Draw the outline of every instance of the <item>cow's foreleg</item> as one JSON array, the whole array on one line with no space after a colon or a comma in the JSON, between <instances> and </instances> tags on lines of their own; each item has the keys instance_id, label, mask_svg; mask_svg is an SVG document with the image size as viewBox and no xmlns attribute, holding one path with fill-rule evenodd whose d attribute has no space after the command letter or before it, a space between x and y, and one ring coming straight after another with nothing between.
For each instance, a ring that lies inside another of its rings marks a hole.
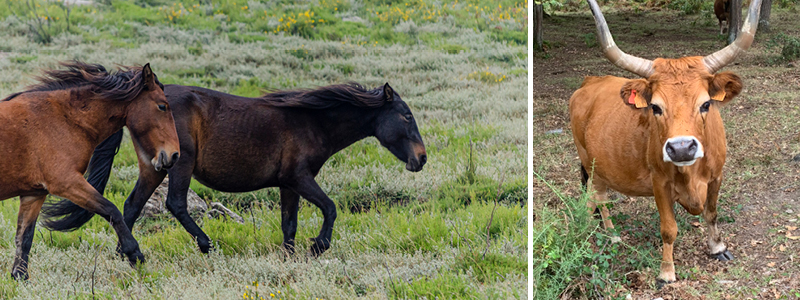
<instances>
[{"instance_id":1,"label":"cow's foreleg","mask_svg":"<svg viewBox=\"0 0 800 300\"><path fill-rule=\"evenodd\" d=\"M677 235L677 224L675 219L674 206L674 201L671 192L671 188L663 184L666 180L659 181L653 179L654 187L655 199L660 219L660 228L663 244L663 255L660 270L660 274L657 280L658 289L667 284L676 281L675 268L673 258L673 245ZM658 185L657 182L662 182L662 185Z\"/></svg>"},{"instance_id":2,"label":"cow's foreleg","mask_svg":"<svg viewBox=\"0 0 800 300\"><path fill-rule=\"evenodd\" d=\"M721 183L721 177L709 183L707 201L703 215L708 227L708 238L707 242L710 256L721 261L725 261L732 260L734 257L727 249L726 245L722 240L716 225L717 217L717 207L718 194Z\"/></svg>"}]
</instances>

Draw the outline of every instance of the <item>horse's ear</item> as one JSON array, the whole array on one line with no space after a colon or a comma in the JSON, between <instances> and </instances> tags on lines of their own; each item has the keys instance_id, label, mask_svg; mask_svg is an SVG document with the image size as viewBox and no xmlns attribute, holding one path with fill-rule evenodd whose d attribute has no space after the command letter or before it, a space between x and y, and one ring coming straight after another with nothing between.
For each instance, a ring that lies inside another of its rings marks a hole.
<instances>
[{"instance_id":1,"label":"horse's ear","mask_svg":"<svg viewBox=\"0 0 800 300\"><path fill-rule=\"evenodd\" d=\"M392 87L390 86L388 82L384 85L384 87L383 88L385 100L388 102L390 102L394 100L394 91Z\"/></svg>"},{"instance_id":2,"label":"horse's ear","mask_svg":"<svg viewBox=\"0 0 800 300\"><path fill-rule=\"evenodd\" d=\"M154 90L157 85L154 74L152 71L149 63L147 63L142 69L142 74L144 83L147 90Z\"/></svg>"}]
</instances>

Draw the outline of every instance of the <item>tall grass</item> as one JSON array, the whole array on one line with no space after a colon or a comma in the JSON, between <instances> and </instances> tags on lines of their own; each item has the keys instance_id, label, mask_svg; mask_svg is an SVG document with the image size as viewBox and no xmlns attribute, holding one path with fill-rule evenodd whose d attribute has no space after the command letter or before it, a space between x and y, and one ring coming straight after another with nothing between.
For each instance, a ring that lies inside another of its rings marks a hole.
<instances>
[{"instance_id":1,"label":"tall grass","mask_svg":"<svg viewBox=\"0 0 800 300\"><path fill-rule=\"evenodd\" d=\"M653 258L647 251L623 242L613 243L612 238L614 234L602 229L600 220L588 211L587 206L590 196L586 191L578 197L568 197L550 185L543 177L534 171L535 176L546 185L550 187L560 201L555 208L545 205L538 209L532 224L534 235L530 237L533 256L531 263L533 267L532 277L534 284L532 294L534 299L624 299L628 294L624 288L632 279L627 276L649 268L657 268L660 261Z\"/></svg>"}]
</instances>

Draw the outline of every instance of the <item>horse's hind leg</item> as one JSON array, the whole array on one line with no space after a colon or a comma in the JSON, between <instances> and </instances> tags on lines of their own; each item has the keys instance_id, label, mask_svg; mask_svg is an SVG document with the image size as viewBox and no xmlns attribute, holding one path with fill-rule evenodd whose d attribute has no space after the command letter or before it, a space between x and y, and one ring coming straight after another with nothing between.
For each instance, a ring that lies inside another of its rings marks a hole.
<instances>
[{"instance_id":1,"label":"horse's hind leg","mask_svg":"<svg viewBox=\"0 0 800 300\"><path fill-rule=\"evenodd\" d=\"M288 254L290 255L294 254L295 239L297 227L297 215L299 207L299 195L290 189L288 188L280 187L281 201L281 213L282 221L281 225L283 233L283 247Z\"/></svg>"},{"instance_id":2,"label":"horse's hind leg","mask_svg":"<svg viewBox=\"0 0 800 300\"><path fill-rule=\"evenodd\" d=\"M195 222L188 213L187 200L187 196L194 167L194 161L191 157L181 155L182 159L179 159L175 166L170 169L169 176L170 174L168 193L166 203L166 207L185 229L189 233L195 238L199 248L202 253L209 253L211 246L210 239Z\"/></svg>"},{"instance_id":3,"label":"horse's hind leg","mask_svg":"<svg viewBox=\"0 0 800 300\"><path fill-rule=\"evenodd\" d=\"M36 222L42 206L44 202L46 195L40 196L28 196L20 197L20 208L18 213L17 228L15 240L16 248L16 252L11 274L12 277L19 280L26 280L29 278L28 271L28 262L29 254L35 230Z\"/></svg>"},{"instance_id":4,"label":"horse's hind leg","mask_svg":"<svg viewBox=\"0 0 800 300\"><path fill-rule=\"evenodd\" d=\"M325 252L330 247L333 225L337 216L335 203L326 195L316 182L312 176L295 175L295 178L282 178L281 182L298 194L321 209L324 217L322 227L318 236L311 239L312 244L309 250L311 255L318 256Z\"/></svg>"},{"instance_id":5,"label":"horse's hind leg","mask_svg":"<svg viewBox=\"0 0 800 300\"><path fill-rule=\"evenodd\" d=\"M108 221L118 236L119 241L118 246L118 251L126 256L133 267L138 263L144 263L144 255L140 252L138 243L132 235L130 230L124 221L121 213L114 204L105 198L96 190L79 173L63 182L53 183L49 186L51 194L66 198L81 207L95 214L99 215Z\"/></svg>"}]
</instances>

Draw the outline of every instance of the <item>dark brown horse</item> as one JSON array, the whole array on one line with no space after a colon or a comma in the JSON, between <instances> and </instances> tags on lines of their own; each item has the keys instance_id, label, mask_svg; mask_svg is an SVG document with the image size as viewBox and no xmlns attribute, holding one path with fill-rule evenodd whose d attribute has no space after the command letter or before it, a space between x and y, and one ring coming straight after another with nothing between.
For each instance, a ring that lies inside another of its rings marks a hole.
<instances>
[{"instance_id":1,"label":"dark brown horse","mask_svg":"<svg viewBox=\"0 0 800 300\"><path fill-rule=\"evenodd\" d=\"M333 154L366 137L374 136L400 160L406 162L406 169L416 172L421 170L427 159L424 145L410 109L388 84L380 88L368 90L357 84L333 85L311 90L278 91L259 98L245 98L197 87L166 85L165 92L172 108L181 145L181 159L167 172L141 167L138 181L132 193L125 202L124 211L125 221L131 229L147 200L168 173L170 178L166 207L196 240L202 252L207 253L210 247L209 239L188 214L186 198L192 176L207 187L226 192L245 192L270 187L279 187L281 196L283 247L293 254L300 195L322 210L324 221L318 237L312 239L311 254L319 255L329 248L336 211L336 205L323 191L314 179L322 166ZM44 225L56 230L71 230L79 227L91 218L92 214L65 200L48 206L45 210L47 217L63 217L49 220ZM114 151L122 140L118 134L96 150L90 175L101 191L108 177Z\"/></svg>"},{"instance_id":2,"label":"dark brown horse","mask_svg":"<svg viewBox=\"0 0 800 300\"><path fill-rule=\"evenodd\" d=\"M110 223L119 237L118 249L133 265L144 260L137 242L123 222L122 215L113 203L104 198L83 177L94 148L101 142L125 126L129 128L142 166L154 172L162 172L177 160L179 153L179 143L172 115L161 85L147 64L142 68L126 68L115 74L108 73L102 66L75 62L62 63L68 70L47 70L38 84L23 92L14 94L0 101L0 200L20 196L20 206L17 223L15 259L11 274L15 278L28 279L28 257L38 216L47 194L51 194L70 199L79 207L100 215Z\"/></svg>"}]
</instances>

